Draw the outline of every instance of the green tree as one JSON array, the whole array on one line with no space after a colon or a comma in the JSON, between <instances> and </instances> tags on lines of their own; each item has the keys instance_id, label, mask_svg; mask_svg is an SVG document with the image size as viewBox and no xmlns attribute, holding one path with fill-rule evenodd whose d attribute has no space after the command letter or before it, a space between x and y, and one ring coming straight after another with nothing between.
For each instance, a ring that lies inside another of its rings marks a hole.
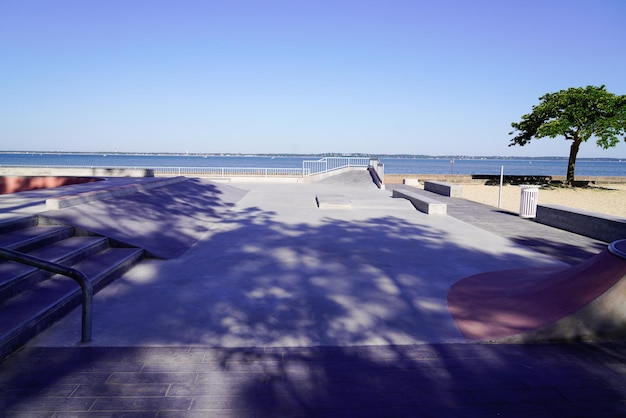
<instances>
[{"instance_id":1,"label":"green tree","mask_svg":"<svg viewBox=\"0 0 626 418\"><path fill-rule=\"evenodd\" d=\"M519 145L524 146L532 140L547 137L553 138L562 136L571 142L567 172L567 183L571 185L574 180L575 164L580 145L593 136L596 140L596 144L603 149L614 147L620 142L619 136L623 136L626 142L626 95L618 96L606 91L604 85L599 87L591 86L569 89L547 94L539 98L540 103L532 107L532 112L523 116L520 122L510 124L514 129L509 135L517 134L511 141L509 146Z\"/></svg>"}]
</instances>

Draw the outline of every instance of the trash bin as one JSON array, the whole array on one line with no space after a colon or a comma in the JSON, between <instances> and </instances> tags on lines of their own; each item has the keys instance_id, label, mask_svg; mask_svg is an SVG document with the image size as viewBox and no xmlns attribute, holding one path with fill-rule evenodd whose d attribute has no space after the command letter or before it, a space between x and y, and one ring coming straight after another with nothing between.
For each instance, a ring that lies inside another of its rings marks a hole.
<instances>
[{"instance_id":1,"label":"trash bin","mask_svg":"<svg viewBox=\"0 0 626 418\"><path fill-rule=\"evenodd\" d=\"M521 194L520 209L519 216L523 218L536 218L538 192L539 188L540 187L532 185L521 185Z\"/></svg>"}]
</instances>

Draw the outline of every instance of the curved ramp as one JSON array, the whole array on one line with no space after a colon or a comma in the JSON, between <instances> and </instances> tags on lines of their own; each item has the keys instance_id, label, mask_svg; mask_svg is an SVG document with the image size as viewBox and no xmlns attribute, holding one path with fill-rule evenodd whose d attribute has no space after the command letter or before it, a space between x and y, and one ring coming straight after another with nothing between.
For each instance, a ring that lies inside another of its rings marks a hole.
<instances>
[{"instance_id":1,"label":"curved ramp","mask_svg":"<svg viewBox=\"0 0 626 418\"><path fill-rule=\"evenodd\" d=\"M495 271L467 277L454 284L448 292L448 308L462 334L469 340L507 342L522 342L556 340L585 340L626 336L626 240L613 242L608 249L580 264L569 268L548 268Z\"/></svg>"}]
</instances>

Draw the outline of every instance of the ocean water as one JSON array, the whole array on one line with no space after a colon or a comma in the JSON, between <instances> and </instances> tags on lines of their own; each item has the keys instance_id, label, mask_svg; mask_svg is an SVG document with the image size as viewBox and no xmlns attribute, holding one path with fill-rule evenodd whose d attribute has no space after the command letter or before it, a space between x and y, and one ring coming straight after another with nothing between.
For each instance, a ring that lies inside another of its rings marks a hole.
<instances>
[{"instance_id":1,"label":"ocean water","mask_svg":"<svg viewBox=\"0 0 626 418\"><path fill-rule=\"evenodd\" d=\"M442 159L418 159L398 158L384 159L380 160L385 164L385 172L391 174L409 174L413 173L428 174L464 174L468 175L475 174L499 174L502 166L505 175L566 175L567 169L567 159L561 159ZM626 160L611 160L579 159L576 163L575 173L579 176L626 176Z\"/></svg>"},{"instance_id":2,"label":"ocean water","mask_svg":"<svg viewBox=\"0 0 626 418\"><path fill-rule=\"evenodd\" d=\"M301 168L303 160L316 160L316 157L252 156L213 156L191 155L86 154L20 153L0 153L0 166L65 166L110 167L235 167L258 168ZM567 159L470 158L466 159L432 158L403 158L381 157L380 161L385 165L385 174L499 174L502 166L506 175L566 175ZM626 176L626 160L606 159L578 159L576 166L576 176Z\"/></svg>"}]
</instances>

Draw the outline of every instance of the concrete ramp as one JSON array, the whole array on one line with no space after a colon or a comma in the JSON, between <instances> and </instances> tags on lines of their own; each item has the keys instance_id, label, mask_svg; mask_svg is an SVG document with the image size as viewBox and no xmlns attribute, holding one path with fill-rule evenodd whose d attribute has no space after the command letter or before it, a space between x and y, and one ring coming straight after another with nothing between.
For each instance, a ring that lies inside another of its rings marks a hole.
<instances>
[{"instance_id":1,"label":"concrete ramp","mask_svg":"<svg viewBox=\"0 0 626 418\"><path fill-rule=\"evenodd\" d=\"M364 189L378 189L372 178L372 177L368 170L364 168L356 168L348 168L325 173L325 175L314 181L316 184Z\"/></svg>"},{"instance_id":2,"label":"concrete ramp","mask_svg":"<svg viewBox=\"0 0 626 418\"><path fill-rule=\"evenodd\" d=\"M467 277L454 284L448 292L448 308L462 334L469 340L501 342L521 342L563 340L589 340L605 338L626 338L626 240L613 242L608 249L580 264L569 268L547 268L495 271Z\"/></svg>"},{"instance_id":3,"label":"concrete ramp","mask_svg":"<svg viewBox=\"0 0 626 418\"><path fill-rule=\"evenodd\" d=\"M146 250L153 256L166 259L179 257L190 248L217 223L221 222L223 217L248 191L203 179L183 178L183 181L170 182L159 188L145 188L132 193L100 200L93 200L83 204L57 210L51 210L40 214L45 218L84 229Z\"/></svg>"}]
</instances>

